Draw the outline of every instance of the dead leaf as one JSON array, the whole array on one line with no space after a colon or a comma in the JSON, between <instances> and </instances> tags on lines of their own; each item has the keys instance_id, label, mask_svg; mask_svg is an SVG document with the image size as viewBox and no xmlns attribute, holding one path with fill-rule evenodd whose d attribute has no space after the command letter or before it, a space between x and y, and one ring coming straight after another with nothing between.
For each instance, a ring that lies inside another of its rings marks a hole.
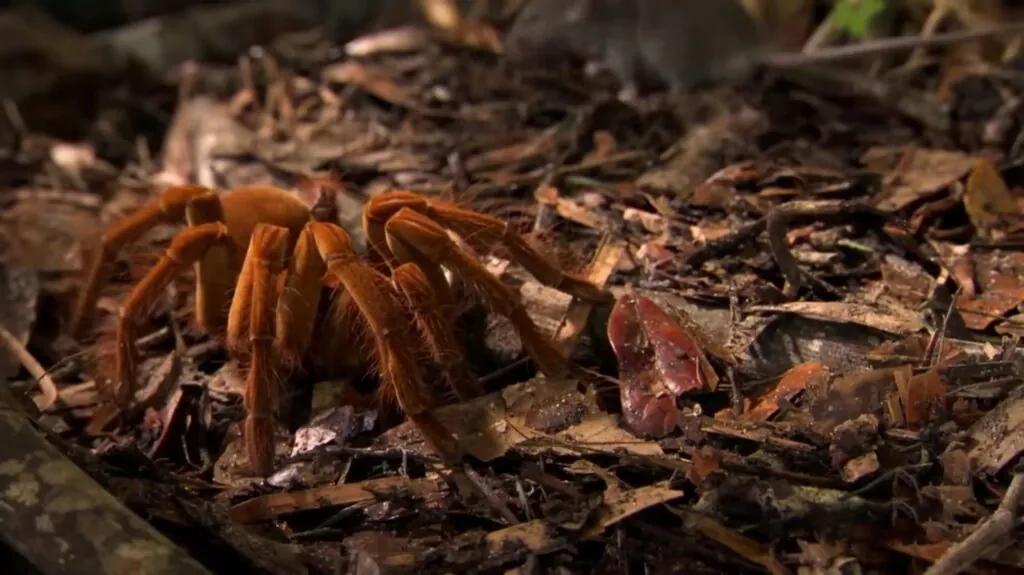
<instances>
[{"instance_id":1,"label":"dead leaf","mask_svg":"<svg viewBox=\"0 0 1024 575\"><path fill-rule=\"evenodd\" d=\"M429 42L430 36L427 30L413 26L404 26L361 36L350 41L344 47L346 54L351 57L366 57L374 55L412 51L421 48Z\"/></svg>"},{"instance_id":2,"label":"dead leaf","mask_svg":"<svg viewBox=\"0 0 1024 575\"><path fill-rule=\"evenodd\" d=\"M1011 396L1002 401L997 407L987 413L970 428L969 432L973 446L968 452L972 467L977 473L992 477L1013 461L1024 451L1024 388L1017 388Z\"/></svg>"},{"instance_id":3,"label":"dead leaf","mask_svg":"<svg viewBox=\"0 0 1024 575\"><path fill-rule=\"evenodd\" d=\"M596 537L610 527L633 515L653 506L663 504L683 496L684 492L667 488L668 481L632 490L626 490L616 487L606 490L604 503L599 510L595 525L584 532L583 537L588 538Z\"/></svg>"},{"instance_id":4,"label":"dead leaf","mask_svg":"<svg viewBox=\"0 0 1024 575\"><path fill-rule=\"evenodd\" d=\"M844 481L851 484L858 482L866 477L873 475L878 472L881 466L876 452L871 452L849 460L843 464L840 474Z\"/></svg>"},{"instance_id":5,"label":"dead leaf","mask_svg":"<svg viewBox=\"0 0 1024 575\"><path fill-rule=\"evenodd\" d=\"M521 546L533 552L539 552L552 543L554 535L548 522L540 519L522 523L488 533L485 538L489 554L493 556L500 556L504 549L508 549L510 545Z\"/></svg>"},{"instance_id":6,"label":"dead leaf","mask_svg":"<svg viewBox=\"0 0 1024 575\"><path fill-rule=\"evenodd\" d=\"M327 506L349 505L377 500L376 494L385 491L402 489L420 497L446 490L445 482L436 473L427 477L419 479L410 479L403 477L391 477L369 480L352 484L330 485L302 491L275 493L250 499L229 508L228 515L232 520L241 523L252 523L277 517L281 515L306 510L321 509Z\"/></svg>"},{"instance_id":7,"label":"dead leaf","mask_svg":"<svg viewBox=\"0 0 1024 575\"><path fill-rule=\"evenodd\" d=\"M1003 217L1015 215L1018 211L1015 198L1010 192L1002 177L991 160L984 158L978 160L967 181L963 200L965 209L973 225L982 233L999 223Z\"/></svg>"},{"instance_id":8,"label":"dead leaf","mask_svg":"<svg viewBox=\"0 0 1024 575\"><path fill-rule=\"evenodd\" d=\"M585 155L583 161L587 162L589 161L602 162L613 156L618 150L618 145L613 134L605 130L601 130L594 133L592 138L593 142L593 149Z\"/></svg>"},{"instance_id":9,"label":"dead leaf","mask_svg":"<svg viewBox=\"0 0 1024 575\"><path fill-rule=\"evenodd\" d=\"M822 435L830 435L837 426L849 420L854 419L864 414L883 413L885 400L891 394L895 393L894 369L877 369L841 374L831 381L827 387L816 389L810 398L810 412L815 430Z\"/></svg>"},{"instance_id":10,"label":"dead leaf","mask_svg":"<svg viewBox=\"0 0 1024 575\"><path fill-rule=\"evenodd\" d=\"M722 468L721 454L712 446L706 445L697 450L692 457L693 465L685 477L699 489L711 475Z\"/></svg>"},{"instance_id":11,"label":"dead leaf","mask_svg":"<svg viewBox=\"0 0 1024 575\"><path fill-rule=\"evenodd\" d=\"M1012 269L1000 269L995 266L986 266L978 270L979 284L985 287L981 293L973 297L961 297L957 299L957 309L963 318L965 326L970 329L985 330L1005 314L1024 303L1024 276L1019 275L1017 270L1021 268L1020 262L1015 262ZM1015 254L1015 259L1022 259Z\"/></svg>"},{"instance_id":12,"label":"dead leaf","mask_svg":"<svg viewBox=\"0 0 1024 575\"><path fill-rule=\"evenodd\" d=\"M423 106L418 100L407 93L395 82L379 74L371 73L369 69L361 63L355 60L348 60L326 67L322 72L322 76L325 81L358 86L374 96L390 104L407 109L427 117L443 118L452 119L454 115L448 112Z\"/></svg>"},{"instance_id":13,"label":"dead leaf","mask_svg":"<svg viewBox=\"0 0 1024 575\"><path fill-rule=\"evenodd\" d=\"M893 309L846 302L807 302L799 301L775 305L764 305L750 306L749 311L795 313L810 318L861 325L899 335L907 335L920 331L924 327L917 313L910 310L897 308Z\"/></svg>"},{"instance_id":14,"label":"dead leaf","mask_svg":"<svg viewBox=\"0 0 1024 575\"><path fill-rule=\"evenodd\" d=\"M868 150L861 158L861 162L877 172L884 172L890 169L885 164L891 165L893 158L903 158L885 178L891 182L879 197L876 206L883 210L894 212L901 210L915 202L942 191L968 174L976 166L977 158L958 151L913 149L909 151L902 147L880 147Z\"/></svg>"},{"instance_id":15,"label":"dead leaf","mask_svg":"<svg viewBox=\"0 0 1024 575\"><path fill-rule=\"evenodd\" d=\"M607 328L608 338L619 364L620 392L625 425L639 435L660 437L669 433L678 425L679 413L675 405L675 398L690 391L708 388L701 362L705 360L696 340L651 299L635 294L627 294L619 299L610 314Z\"/></svg>"},{"instance_id":16,"label":"dead leaf","mask_svg":"<svg viewBox=\"0 0 1024 575\"><path fill-rule=\"evenodd\" d=\"M924 373L912 376L904 384L900 377L896 381L898 387L903 408L905 423L912 429L919 429L925 426L943 422L946 416L945 411L946 388L937 368L933 368Z\"/></svg>"},{"instance_id":17,"label":"dead leaf","mask_svg":"<svg viewBox=\"0 0 1024 575\"><path fill-rule=\"evenodd\" d=\"M822 380L829 377L830 372L828 368L819 362L806 362L790 369L784 374L779 382L767 393L756 401L753 406L738 418L742 421L768 421L779 409L779 402L784 401L788 402L805 389L811 381Z\"/></svg>"},{"instance_id":18,"label":"dead leaf","mask_svg":"<svg viewBox=\"0 0 1024 575\"><path fill-rule=\"evenodd\" d=\"M618 425L615 418L608 414L598 414L590 417L578 424L556 435L555 438L564 441L567 447L554 449L563 453L580 452L569 448L577 445L591 452L602 452L613 453L619 451L623 451L637 455L665 455L658 443L639 441Z\"/></svg>"}]
</instances>

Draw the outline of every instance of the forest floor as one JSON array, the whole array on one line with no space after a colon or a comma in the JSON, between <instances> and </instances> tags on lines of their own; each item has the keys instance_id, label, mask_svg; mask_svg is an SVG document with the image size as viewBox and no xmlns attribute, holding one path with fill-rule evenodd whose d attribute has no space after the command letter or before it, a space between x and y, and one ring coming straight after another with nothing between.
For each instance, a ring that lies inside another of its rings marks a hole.
<instances>
[{"instance_id":1,"label":"forest floor","mask_svg":"<svg viewBox=\"0 0 1024 575\"><path fill-rule=\"evenodd\" d=\"M1024 328L1024 173L1020 170L1023 78L1010 68L950 76L922 68L904 90L854 89L873 82L851 72L848 86L826 88L767 76L742 89L722 88L676 98L652 96L642 107L621 103L608 79L587 77L571 62L516 66L494 55L428 42L411 51L344 59L322 39L295 36L230 64L192 64L180 70L177 85L121 81L91 103L85 135L73 140L60 131L61 110L43 111L4 140L0 173L0 325L9 353L0 355L0 375L35 425L6 404L1 469L51 449L31 470L42 485L63 460L86 472L67 485L92 481L115 498L90 503L90 519L55 521L58 536L104 555L115 538L95 518L127 507L214 573L580 573L915 573L944 574L966 561L972 574L1024 572L1024 546L1012 537L1024 482L1024 356L1016 343ZM359 251L368 251L361 210L370 199L397 189L497 218L496 238L520 234L537 253L615 296L607 305L572 297L525 271L522 250L469 254L517 293L540 333L573 360L568 376L539 374L511 321L493 312L465 280L452 283L457 306L442 310L486 395L458 402L425 344L408 339L438 406L436 417L470 456L450 467L391 403L347 401L378 385L374 342L360 314L319 315L340 337L317 336L301 370L280 378L274 473L256 476L241 440L250 354L232 354L195 321L195 274L190 266L148 293L135 322L119 330L120 306L183 230L183 221L154 221L137 240L113 250L87 336L70 338L67 323L106 229L154 199L162 187L188 182L225 190L260 184L291 191L311 205L325 189ZM117 338L137 343L135 402L123 412L111 412L107 394L118 376ZM56 492L17 505L13 522L46 540L37 518L56 513Z\"/></svg>"}]
</instances>

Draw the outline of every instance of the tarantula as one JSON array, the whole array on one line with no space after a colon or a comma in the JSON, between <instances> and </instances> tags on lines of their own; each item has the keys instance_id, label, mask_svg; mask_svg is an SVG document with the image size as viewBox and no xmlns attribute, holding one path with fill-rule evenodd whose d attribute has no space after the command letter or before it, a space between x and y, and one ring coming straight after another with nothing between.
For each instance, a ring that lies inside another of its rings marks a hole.
<instances>
[{"instance_id":1,"label":"tarantula","mask_svg":"<svg viewBox=\"0 0 1024 575\"><path fill-rule=\"evenodd\" d=\"M148 308L176 276L192 265L196 272L195 312L198 325L213 336L224 338L229 354L246 360L244 443L252 467L265 476L273 470L273 422L281 381L302 367L343 369L370 364L382 375L380 393L396 402L447 464L458 460L464 454L455 439L430 412L434 402L423 382L415 351L425 343L460 401L481 395L481 387L467 368L452 325L454 298L442 265L476 289L493 310L509 318L520 334L525 349L545 374L559 377L569 368L568 358L541 334L520 303L519 294L496 278L449 236L451 229L472 249L485 253L502 246L542 283L586 300L607 301L610 294L583 280L560 270L499 219L402 190L376 195L364 208L362 222L370 249L383 263L377 267L358 257L349 234L287 191L265 186L242 187L220 194L202 186L169 187L125 219L111 226L103 237L72 317L71 334L81 336L88 326L106 275L106 266L116 253L158 223L186 221L187 227L174 237L163 256L132 289L123 302L116 329L116 381L103 392L120 410L129 406L135 392L137 328ZM374 358L359 357L355 333L366 327L375 347ZM335 297L329 306L319 305L326 291Z\"/></svg>"}]
</instances>

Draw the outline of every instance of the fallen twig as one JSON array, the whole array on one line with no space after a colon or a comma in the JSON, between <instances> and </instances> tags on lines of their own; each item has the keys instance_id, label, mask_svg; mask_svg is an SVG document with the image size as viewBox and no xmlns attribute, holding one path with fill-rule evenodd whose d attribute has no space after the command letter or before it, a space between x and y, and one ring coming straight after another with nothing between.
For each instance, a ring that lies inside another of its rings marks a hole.
<instances>
[{"instance_id":1,"label":"fallen twig","mask_svg":"<svg viewBox=\"0 0 1024 575\"><path fill-rule=\"evenodd\" d=\"M46 369L38 362L19 340L4 327L0 325L0 337L11 351L15 354L21 364L36 381L39 385L41 393L32 398L40 412L50 409L57 401L59 394L55 384L48 374Z\"/></svg>"},{"instance_id":2,"label":"fallen twig","mask_svg":"<svg viewBox=\"0 0 1024 575\"><path fill-rule=\"evenodd\" d=\"M808 278L818 285L831 291L831 287L827 286L815 278L804 273L789 248L786 235L788 225L791 220L798 217L814 217L821 218L860 213L875 216L886 222L905 230L906 226L895 216L863 201L833 201L793 201L775 207L766 217L766 232L772 253L785 279L783 294L789 300L795 299ZM921 247L917 245L904 246L921 255ZM909 236L903 241L909 241Z\"/></svg>"},{"instance_id":3,"label":"fallen twig","mask_svg":"<svg viewBox=\"0 0 1024 575\"><path fill-rule=\"evenodd\" d=\"M1013 478L998 508L987 518L980 523L973 533L958 543L948 548L941 558L934 563L923 575L955 575L966 569L986 552L988 548L1013 530L1018 514L1019 507L1024 500L1024 473L1016 473Z\"/></svg>"}]
</instances>

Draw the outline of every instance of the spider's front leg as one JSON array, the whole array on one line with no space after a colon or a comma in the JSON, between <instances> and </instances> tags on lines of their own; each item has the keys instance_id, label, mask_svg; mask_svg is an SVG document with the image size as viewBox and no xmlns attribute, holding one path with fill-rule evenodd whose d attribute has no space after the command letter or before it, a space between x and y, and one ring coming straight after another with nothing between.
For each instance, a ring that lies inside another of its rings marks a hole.
<instances>
[{"instance_id":1,"label":"spider's front leg","mask_svg":"<svg viewBox=\"0 0 1024 575\"><path fill-rule=\"evenodd\" d=\"M274 453L273 423L278 405L281 383L299 368L309 347L317 320L317 313L325 268L309 226L303 228L289 257L281 289L278 294L276 279L287 256L288 232L286 228L262 224L255 229L240 274L228 318L227 339L229 350L251 356L244 397L246 412L243 437L250 463L259 474L266 475L272 472Z\"/></svg>"},{"instance_id":2,"label":"spider's front leg","mask_svg":"<svg viewBox=\"0 0 1024 575\"><path fill-rule=\"evenodd\" d=\"M214 192L202 186L190 186L170 187L143 205L138 211L111 226L104 234L93 252L87 277L75 305L69 328L72 337L80 338L91 325L94 310L101 291L106 282L106 271L109 263L121 249L132 243L157 224L179 222L184 219L187 207L194 199L206 197L212 198L219 209ZM216 214L210 214L209 221L222 219Z\"/></svg>"},{"instance_id":3,"label":"spider's front leg","mask_svg":"<svg viewBox=\"0 0 1024 575\"><path fill-rule=\"evenodd\" d=\"M259 474L266 475L273 471L274 446L273 427L280 394L281 376L277 371L279 354L276 349L277 334L274 318L274 311L278 303L278 295L276 280L283 269L290 232L285 228L262 223L254 228L234 293L228 318L227 338L229 347L234 353L248 355L248 370L243 398L246 413L243 436L250 463Z\"/></svg>"},{"instance_id":4,"label":"spider's front leg","mask_svg":"<svg viewBox=\"0 0 1024 575\"><path fill-rule=\"evenodd\" d=\"M508 250L509 255L543 284L584 300L602 303L612 300L611 294L587 281L563 270L543 256L503 220L462 208L452 203L427 199L410 192L397 191L378 195L370 200L364 211L363 223L369 242L394 266L398 260L407 261L395 254L393 220L402 213L414 212L436 222L428 235L436 233L437 229L446 227L454 231L474 249L481 253L490 253L500 246Z\"/></svg>"},{"instance_id":5,"label":"spider's front leg","mask_svg":"<svg viewBox=\"0 0 1024 575\"><path fill-rule=\"evenodd\" d=\"M431 412L433 403L422 380L415 353L419 346L407 318L401 296L386 277L359 260L348 234L338 226L315 221L309 223L307 229L311 229L320 255L326 266L327 281L342 286L349 295L372 334L383 385L394 393L400 408L421 431L424 437L447 464L454 464L462 457L463 451L456 440Z\"/></svg>"},{"instance_id":6,"label":"spider's front leg","mask_svg":"<svg viewBox=\"0 0 1024 575\"><path fill-rule=\"evenodd\" d=\"M409 209L401 209L385 225L387 243L394 258L403 261L434 266L444 265L461 276L479 291L493 310L508 318L515 326L527 351L537 363L540 370L550 377L560 377L569 371L569 362L565 355L543 336L522 305L519 294L490 273L480 263L458 248L444 228L422 213Z\"/></svg>"},{"instance_id":7,"label":"spider's front leg","mask_svg":"<svg viewBox=\"0 0 1024 575\"><path fill-rule=\"evenodd\" d=\"M484 394L484 390L470 370L451 327L452 323L446 315L441 303L423 270L414 263L406 263L395 268L392 273L392 281L404 296L408 306L414 317L421 335L430 348L434 358L440 366L450 386L460 401L466 401Z\"/></svg>"}]
</instances>

